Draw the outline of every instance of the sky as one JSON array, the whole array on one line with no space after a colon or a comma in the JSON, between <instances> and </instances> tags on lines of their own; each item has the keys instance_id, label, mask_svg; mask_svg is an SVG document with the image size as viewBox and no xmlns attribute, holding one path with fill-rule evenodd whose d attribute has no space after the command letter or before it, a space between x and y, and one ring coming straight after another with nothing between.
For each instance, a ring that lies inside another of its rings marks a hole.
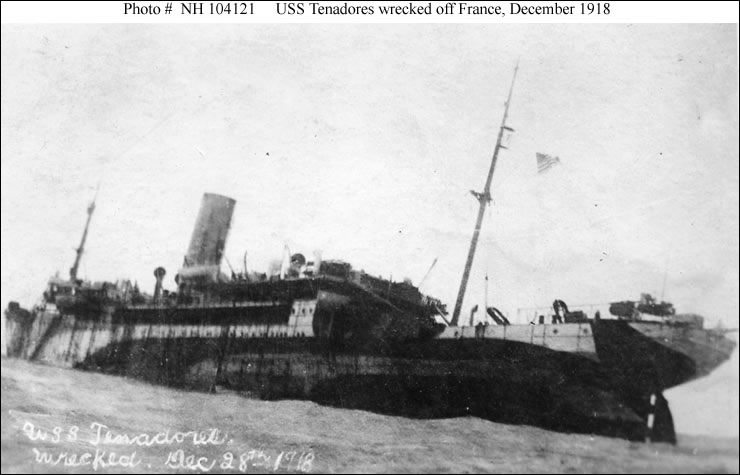
<instances>
[{"instance_id":1,"label":"sky","mask_svg":"<svg viewBox=\"0 0 740 475\"><path fill-rule=\"evenodd\" d=\"M2 306L14 299L28 306L39 298L50 275L67 275L86 220L85 209L101 185L79 276L94 280L133 279L150 292L154 286L153 269L166 267L165 287L174 288L173 278L186 251L203 192L219 193L238 200L225 257L239 270L246 250L249 270L264 271L285 247L309 255L320 249L324 259L343 259L372 274L419 283L436 257L438 261L420 287L453 307L478 207L469 190L482 191L515 64L520 61L507 124L516 131L506 136L492 184L493 203L486 214L463 311L488 301L522 324L521 307L549 306L556 297L572 305L637 299L644 291L673 302L679 312L702 313L710 324L738 328L738 73L737 24L610 24L224 25L2 25ZM537 174L535 152L559 156L561 163L544 174Z\"/></svg>"}]
</instances>

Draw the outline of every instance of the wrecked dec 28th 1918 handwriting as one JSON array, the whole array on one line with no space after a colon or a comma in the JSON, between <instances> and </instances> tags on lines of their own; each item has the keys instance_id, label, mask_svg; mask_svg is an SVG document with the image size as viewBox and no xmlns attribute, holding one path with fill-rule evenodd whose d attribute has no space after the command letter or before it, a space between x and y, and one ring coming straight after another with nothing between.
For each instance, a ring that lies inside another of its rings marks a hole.
<instances>
[{"instance_id":1,"label":"wrecked dec 28th 1918 handwriting","mask_svg":"<svg viewBox=\"0 0 740 475\"><path fill-rule=\"evenodd\" d=\"M265 471L307 473L311 471L315 460L313 449L299 450L288 448L283 449L259 445L252 447L235 443L232 437L218 429L179 431L169 429L157 432L126 433L114 430L102 423L94 422L82 429L76 425L47 427L26 420L21 427L23 435L39 446L31 448L34 462L45 466L66 467L73 469L77 467L88 467L96 471L112 468L142 470L165 467L174 470L191 470L196 472L231 471L244 473L256 470Z\"/></svg>"}]
</instances>

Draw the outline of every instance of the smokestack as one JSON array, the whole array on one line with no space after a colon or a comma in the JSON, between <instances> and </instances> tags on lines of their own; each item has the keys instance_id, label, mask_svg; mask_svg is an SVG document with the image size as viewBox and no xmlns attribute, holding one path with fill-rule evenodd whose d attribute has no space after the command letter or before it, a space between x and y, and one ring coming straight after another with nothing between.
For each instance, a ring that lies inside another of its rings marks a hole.
<instances>
[{"instance_id":1,"label":"smokestack","mask_svg":"<svg viewBox=\"0 0 740 475\"><path fill-rule=\"evenodd\" d=\"M197 280L214 282L218 280L220 266L227 238L236 201L225 196L209 193L204 193L183 267L180 272L180 278L186 280Z\"/></svg>"}]
</instances>

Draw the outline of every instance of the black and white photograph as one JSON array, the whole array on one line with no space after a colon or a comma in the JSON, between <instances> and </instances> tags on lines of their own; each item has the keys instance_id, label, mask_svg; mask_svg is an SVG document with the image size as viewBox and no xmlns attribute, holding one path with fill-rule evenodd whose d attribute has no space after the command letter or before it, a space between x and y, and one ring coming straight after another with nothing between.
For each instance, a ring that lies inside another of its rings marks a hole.
<instances>
[{"instance_id":1,"label":"black and white photograph","mask_svg":"<svg viewBox=\"0 0 740 475\"><path fill-rule=\"evenodd\" d=\"M202 9L270 11L270 22L167 22L165 7L180 18L198 3L151 2L163 11L130 19L127 2L90 2L114 5L120 21L2 22L2 231L2 434L1 473L738 473L738 363L739 263L738 17L720 23L619 23L620 2L557 2L590 18L550 14L555 2L519 2L527 21L515 22L512 2L326 2L202 2ZM418 21L427 5L432 12L454 7L458 21ZM408 15L379 22L384 4Z\"/></svg>"}]
</instances>

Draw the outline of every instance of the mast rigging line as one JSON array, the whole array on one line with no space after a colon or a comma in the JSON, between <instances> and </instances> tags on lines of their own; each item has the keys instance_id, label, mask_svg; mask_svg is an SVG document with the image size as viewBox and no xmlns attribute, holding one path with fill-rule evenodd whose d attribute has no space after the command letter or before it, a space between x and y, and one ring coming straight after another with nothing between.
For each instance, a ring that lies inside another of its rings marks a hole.
<instances>
[{"instance_id":1,"label":"mast rigging line","mask_svg":"<svg viewBox=\"0 0 740 475\"><path fill-rule=\"evenodd\" d=\"M416 286L420 289L423 283L424 283L431 273L437 262L439 257L435 257L435 258L426 273Z\"/></svg>"}]
</instances>

